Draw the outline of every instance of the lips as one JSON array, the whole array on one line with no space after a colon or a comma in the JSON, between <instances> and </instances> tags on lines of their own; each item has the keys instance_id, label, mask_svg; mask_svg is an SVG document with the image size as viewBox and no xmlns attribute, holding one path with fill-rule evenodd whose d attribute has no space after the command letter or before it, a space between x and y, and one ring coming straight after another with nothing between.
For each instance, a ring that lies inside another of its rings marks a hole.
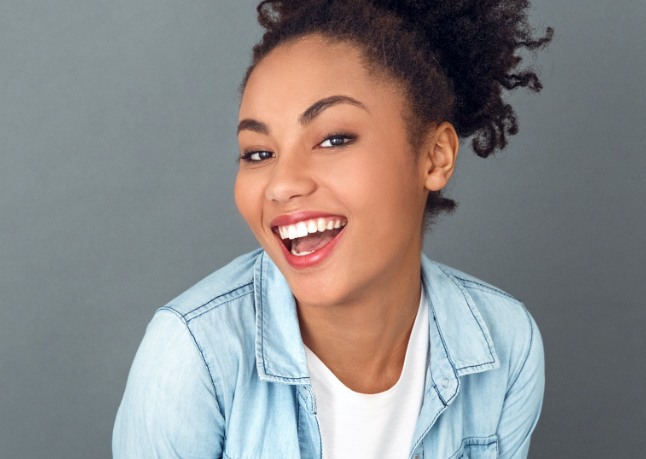
<instances>
[{"instance_id":1,"label":"lips","mask_svg":"<svg viewBox=\"0 0 646 459\"><path fill-rule=\"evenodd\" d=\"M329 256L347 224L347 218L337 215L325 215L302 212L278 217L271 222L272 229L280 241L283 248L283 252L287 260L292 266L300 268L313 266Z\"/></svg>"}]
</instances>

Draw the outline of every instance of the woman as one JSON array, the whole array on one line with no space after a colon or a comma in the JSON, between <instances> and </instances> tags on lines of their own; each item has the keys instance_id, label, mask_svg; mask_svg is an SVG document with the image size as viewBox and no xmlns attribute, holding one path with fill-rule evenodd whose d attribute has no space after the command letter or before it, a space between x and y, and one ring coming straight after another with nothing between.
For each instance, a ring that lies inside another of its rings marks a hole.
<instances>
[{"instance_id":1,"label":"woman","mask_svg":"<svg viewBox=\"0 0 646 459\"><path fill-rule=\"evenodd\" d=\"M523 86L539 91L540 85L535 73L517 70L519 47L535 49L550 39L533 40L526 19L527 1L309 1L263 1L257 9L265 32L243 84L239 126L240 164L235 190L237 206L263 248L233 261L159 310L149 326L134 363L115 426L113 445L115 457L338 458L352 457L383 458L526 457L531 434L539 415L544 385L542 344L536 325L520 303L494 287L422 256L423 231L438 213L453 210L455 203L441 194L454 171L459 139L474 136L473 149L483 158L506 145L506 136L517 132L514 110L502 100L503 90Z\"/></svg>"}]
</instances>

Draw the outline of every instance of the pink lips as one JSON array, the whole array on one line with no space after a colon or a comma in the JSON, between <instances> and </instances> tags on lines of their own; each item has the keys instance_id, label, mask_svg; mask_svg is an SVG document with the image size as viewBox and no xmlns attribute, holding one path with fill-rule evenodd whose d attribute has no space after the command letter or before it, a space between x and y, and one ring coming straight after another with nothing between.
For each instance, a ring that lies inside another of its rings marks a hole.
<instances>
[{"instance_id":1,"label":"pink lips","mask_svg":"<svg viewBox=\"0 0 646 459\"><path fill-rule=\"evenodd\" d=\"M293 267L299 269L309 268L318 264L330 256L336 245L344 233L342 230L333 240L323 247L308 255L298 256L292 254L287 248L276 231L274 231L278 240L279 244L288 263ZM304 211L279 216L273 219L270 223L272 230L279 226L284 226L294 224L303 221L318 218L341 217L343 216L328 213Z\"/></svg>"}]
</instances>

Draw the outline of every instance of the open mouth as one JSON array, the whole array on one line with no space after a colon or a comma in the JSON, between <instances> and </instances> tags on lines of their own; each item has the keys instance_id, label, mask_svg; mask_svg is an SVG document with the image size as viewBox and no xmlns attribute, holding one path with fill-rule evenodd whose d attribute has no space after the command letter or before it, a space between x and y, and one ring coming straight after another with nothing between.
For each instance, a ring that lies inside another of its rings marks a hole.
<instances>
[{"instance_id":1,"label":"open mouth","mask_svg":"<svg viewBox=\"0 0 646 459\"><path fill-rule=\"evenodd\" d=\"M295 256L305 256L313 253L329 244L344 228L348 221L342 217L327 217L325 218L315 218L288 225L274 227L274 231L280 238L282 242L290 253Z\"/></svg>"}]
</instances>

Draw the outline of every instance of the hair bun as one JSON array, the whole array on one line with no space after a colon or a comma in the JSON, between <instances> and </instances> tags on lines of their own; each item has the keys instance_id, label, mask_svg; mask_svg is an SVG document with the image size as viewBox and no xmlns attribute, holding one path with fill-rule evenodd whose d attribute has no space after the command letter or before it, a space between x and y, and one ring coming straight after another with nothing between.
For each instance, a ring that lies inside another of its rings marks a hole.
<instances>
[{"instance_id":1,"label":"hair bun","mask_svg":"<svg viewBox=\"0 0 646 459\"><path fill-rule=\"evenodd\" d=\"M535 39L527 17L528 0L470 0L436 1L410 0L406 1L382 0L375 3L394 13L419 31L426 39L433 58L438 61L442 70L452 82L456 99L456 109L454 123L462 137L474 136L473 145L474 151L480 156L486 157L495 150L504 148L507 143L507 135L515 135L519 129L513 108L503 101L502 91L525 87L537 93L543 88L536 73L530 69L519 68L523 58L517 52L522 49L535 50L542 47L551 41L553 33L552 28L547 28L544 36Z\"/></svg>"}]
</instances>

